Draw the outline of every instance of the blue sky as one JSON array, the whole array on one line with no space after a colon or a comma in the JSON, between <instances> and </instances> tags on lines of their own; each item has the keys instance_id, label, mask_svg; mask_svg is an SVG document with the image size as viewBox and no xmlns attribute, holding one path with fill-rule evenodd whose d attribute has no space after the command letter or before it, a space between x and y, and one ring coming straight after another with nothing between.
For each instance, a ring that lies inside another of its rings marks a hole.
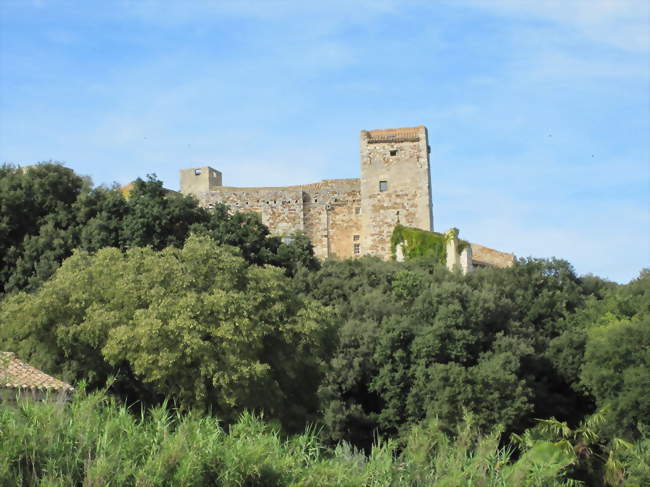
<instances>
[{"instance_id":1,"label":"blue sky","mask_svg":"<svg viewBox=\"0 0 650 487\"><path fill-rule=\"evenodd\" d=\"M0 4L0 161L23 165L53 158L99 184L124 183L153 172L170 188L178 188L178 169L209 164L224 173L224 184L238 186L297 184L359 175L359 130L426 124L430 138L435 229L460 228L462 238L520 255L568 259L580 274L592 273L623 283L635 277L650 260L650 2L631 0L497 0L415 1L407 0L253 1L127 1L3 0Z\"/></svg>"}]
</instances>

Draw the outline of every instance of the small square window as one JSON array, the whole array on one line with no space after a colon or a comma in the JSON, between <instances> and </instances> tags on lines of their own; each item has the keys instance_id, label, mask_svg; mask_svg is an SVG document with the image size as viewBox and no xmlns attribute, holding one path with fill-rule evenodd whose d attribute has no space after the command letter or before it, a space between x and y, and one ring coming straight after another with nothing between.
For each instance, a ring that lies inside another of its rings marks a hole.
<instances>
[{"instance_id":1,"label":"small square window","mask_svg":"<svg viewBox=\"0 0 650 487\"><path fill-rule=\"evenodd\" d=\"M358 235L354 235L353 237L353 241L355 241L355 242L360 240L360 236Z\"/></svg>"},{"instance_id":2,"label":"small square window","mask_svg":"<svg viewBox=\"0 0 650 487\"><path fill-rule=\"evenodd\" d=\"M380 192L384 192L387 191L388 187L388 185L387 181L380 181L379 184L379 190Z\"/></svg>"},{"instance_id":3,"label":"small square window","mask_svg":"<svg viewBox=\"0 0 650 487\"><path fill-rule=\"evenodd\" d=\"M361 208L359 207L355 207L355 214L358 215L361 213Z\"/></svg>"},{"instance_id":4,"label":"small square window","mask_svg":"<svg viewBox=\"0 0 650 487\"><path fill-rule=\"evenodd\" d=\"M202 174L202 170L200 169L195 169L194 172L195 176L196 174L197 176Z\"/></svg>"},{"instance_id":5,"label":"small square window","mask_svg":"<svg viewBox=\"0 0 650 487\"><path fill-rule=\"evenodd\" d=\"M398 151L396 149L394 150L390 150L390 156L396 156Z\"/></svg>"},{"instance_id":6,"label":"small square window","mask_svg":"<svg viewBox=\"0 0 650 487\"><path fill-rule=\"evenodd\" d=\"M354 255L359 255L360 253L360 244L356 243L353 245L353 249Z\"/></svg>"}]
</instances>

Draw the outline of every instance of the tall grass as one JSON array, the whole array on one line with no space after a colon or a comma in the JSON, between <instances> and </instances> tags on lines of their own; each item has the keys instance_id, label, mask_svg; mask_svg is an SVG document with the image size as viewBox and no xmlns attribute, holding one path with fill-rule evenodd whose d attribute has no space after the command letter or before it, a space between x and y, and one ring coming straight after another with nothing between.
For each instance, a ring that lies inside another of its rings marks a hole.
<instances>
[{"instance_id":1,"label":"tall grass","mask_svg":"<svg viewBox=\"0 0 650 487\"><path fill-rule=\"evenodd\" d=\"M514 463L511 448L499 447L499 433L485 436L477 434L470 422L453 438L444 433L435 420L416 426L402 440L377 441L367 455L344 442L331 449L321 441L318 429L309 428L302 434L285 438L277 428L250 413L245 413L226 431L216 418L192 414L178 415L165 406L137 413L102 393L85 394L81 393L66 405L22 400L14 406L0 405L0 483L7 486L24 485L33 486L200 486L287 486L300 487L335 486L445 486L568 485L562 479L565 468L572 460L552 450L534 453L533 448Z\"/></svg>"}]
</instances>

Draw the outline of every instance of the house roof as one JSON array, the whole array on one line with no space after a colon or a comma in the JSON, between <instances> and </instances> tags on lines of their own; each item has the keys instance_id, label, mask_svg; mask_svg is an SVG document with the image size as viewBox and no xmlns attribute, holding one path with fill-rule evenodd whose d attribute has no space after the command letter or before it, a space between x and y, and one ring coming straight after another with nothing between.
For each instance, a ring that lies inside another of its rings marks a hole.
<instances>
[{"instance_id":1,"label":"house roof","mask_svg":"<svg viewBox=\"0 0 650 487\"><path fill-rule=\"evenodd\" d=\"M502 252L474 243L470 243L472 252L472 259L475 264L484 265L500 268L511 267L514 263L514 254Z\"/></svg>"},{"instance_id":2,"label":"house roof","mask_svg":"<svg viewBox=\"0 0 650 487\"><path fill-rule=\"evenodd\" d=\"M0 388L21 389L39 389L61 391L73 391L74 389L71 385L50 376L36 368L27 364L16 358L15 354L8 352L0 352Z\"/></svg>"}]
</instances>

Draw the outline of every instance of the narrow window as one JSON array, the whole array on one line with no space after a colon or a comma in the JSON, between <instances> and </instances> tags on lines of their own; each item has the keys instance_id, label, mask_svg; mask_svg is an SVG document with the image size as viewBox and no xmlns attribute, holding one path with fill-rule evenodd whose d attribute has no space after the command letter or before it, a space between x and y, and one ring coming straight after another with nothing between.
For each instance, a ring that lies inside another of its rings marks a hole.
<instances>
[{"instance_id":1,"label":"narrow window","mask_svg":"<svg viewBox=\"0 0 650 487\"><path fill-rule=\"evenodd\" d=\"M360 244L358 243L356 243L353 245L353 249L354 255L359 255L360 253Z\"/></svg>"},{"instance_id":2,"label":"narrow window","mask_svg":"<svg viewBox=\"0 0 650 487\"><path fill-rule=\"evenodd\" d=\"M353 241L357 242L358 241L360 240L360 236L358 235L353 235Z\"/></svg>"},{"instance_id":3,"label":"narrow window","mask_svg":"<svg viewBox=\"0 0 650 487\"><path fill-rule=\"evenodd\" d=\"M355 207L355 214L358 215L361 213L361 208L359 207Z\"/></svg>"},{"instance_id":4,"label":"narrow window","mask_svg":"<svg viewBox=\"0 0 650 487\"><path fill-rule=\"evenodd\" d=\"M384 192L387 191L388 187L388 185L387 181L380 181L379 184L379 190L380 192Z\"/></svg>"},{"instance_id":5,"label":"narrow window","mask_svg":"<svg viewBox=\"0 0 650 487\"><path fill-rule=\"evenodd\" d=\"M396 149L394 150L390 150L390 156L396 156L398 151Z\"/></svg>"}]
</instances>

